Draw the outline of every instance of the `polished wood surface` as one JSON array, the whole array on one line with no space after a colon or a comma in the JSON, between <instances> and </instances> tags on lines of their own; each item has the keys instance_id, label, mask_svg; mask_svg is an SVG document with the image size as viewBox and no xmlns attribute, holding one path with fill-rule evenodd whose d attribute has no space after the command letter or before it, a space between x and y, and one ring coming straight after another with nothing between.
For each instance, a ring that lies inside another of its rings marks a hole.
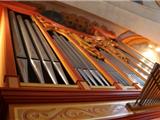
<instances>
[{"instance_id":1,"label":"polished wood surface","mask_svg":"<svg viewBox=\"0 0 160 120\"><path fill-rule=\"evenodd\" d=\"M60 103L67 102L80 102L99 101L106 101L125 100L136 99L140 93L140 91L131 90L127 90L123 91L119 90L99 89L83 90L75 88L53 88L31 87L21 87L19 88L6 88L0 89L1 92L0 92L3 97L3 98L8 104L13 103L51 103L62 102Z\"/></svg>"},{"instance_id":2,"label":"polished wood surface","mask_svg":"<svg viewBox=\"0 0 160 120\"><path fill-rule=\"evenodd\" d=\"M11 39L11 35L10 31L9 22L7 8L3 8L2 10L1 23L1 28L3 28L1 32L3 33L2 37L1 35L2 39L0 39L4 41L4 51L3 55L5 55L2 57L5 57L4 60L5 58L4 65L5 63L4 68L2 68L2 70L6 70L4 72L5 75L3 79L7 80L6 81L6 83L9 79L18 79L16 68L14 56L12 43ZM5 81L1 81L0 87L1 85L1 87L5 85L4 83Z\"/></svg>"}]
</instances>

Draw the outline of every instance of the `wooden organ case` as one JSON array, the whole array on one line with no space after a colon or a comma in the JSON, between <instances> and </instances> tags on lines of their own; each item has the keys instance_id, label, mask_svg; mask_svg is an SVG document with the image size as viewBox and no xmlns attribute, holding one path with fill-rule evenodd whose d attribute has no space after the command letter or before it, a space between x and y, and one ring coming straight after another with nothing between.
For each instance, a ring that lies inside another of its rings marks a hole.
<instances>
[{"instance_id":1,"label":"wooden organ case","mask_svg":"<svg viewBox=\"0 0 160 120\"><path fill-rule=\"evenodd\" d=\"M0 2L0 41L1 61L0 98L0 115L2 119L15 119L14 113L8 112L11 110L9 105L16 104L37 104L60 103L90 102L105 101L116 101L136 99L140 94L140 92L144 85L153 67L154 63L145 58L128 46L116 40L114 35L109 34L108 32L98 27L92 27L93 35L86 34L61 25L41 15L35 8L16 2ZM141 60L145 59L146 63ZM140 114L141 117L144 116Z\"/></svg>"}]
</instances>

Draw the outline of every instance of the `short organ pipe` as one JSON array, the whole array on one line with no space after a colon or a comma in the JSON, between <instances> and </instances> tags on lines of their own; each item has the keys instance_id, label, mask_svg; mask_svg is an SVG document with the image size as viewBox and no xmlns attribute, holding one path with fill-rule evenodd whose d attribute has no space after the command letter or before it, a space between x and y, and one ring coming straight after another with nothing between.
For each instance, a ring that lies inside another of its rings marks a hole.
<instances>
[{"instance_id":1,"label":"short organ pipe","mask_svg":"<svg viewBox=\"0 0 160 120\"><path fill-rule=\"evenodd\" d=\"M61 49L69 58L72 62L75 68L82 76L88 83L89 85L93 84L91 85L100 86L98 85L103 86L108 86L109 84L110 83L106 82L105 78L101 75L100 74L93 65L89 62L88 61L74 46L61 35L59 35L55 32L53 32L53 37L54 39Z\"/></svg>"},{"instance_id":2,"label":"short organ pipe","mask_svg":"<svg viewBox=\"0 0 160 120\"><path fill-rule=\"evenodd\" d=\"M68 44L68 48L69 46L73 53L74 52L75 53L79 61L81 58L81 60L88 68L89 70L90 68L90 72L91 72L94 77L95 75L95 77L99 83L103 86L108 85L109 87L109 84L105 79L99 72L100 71L97 71L95 67L85 58L84 57L82 54L83 53L79 53L81 52L77 50L72 43L66 41L64 37L60 36L63 40L63 41L67 43L65 44Z\"/></svg>"},{"instance_id":3,"label":"short organ pipe","mask_svg":"<svg viewBox=\"0 0 160 120\"><path fill-rule=\"evenodd\" d=\"M72 50L65 44L65 41L64 43L60 37L59 37L57 33L54 32L55 37L54 35L54 37L56 41L59 45L60 47L62 45L61 49L62 49L65 54L66 52L66 56L67 54L68 56L73 63L74 63L74 67L77 69L82 69L81 72L81 73L84 72L82 75L84 76L85 74L85 79L87 77L91 82L92 84L98 86L98 85L95 81L91 74L87 69L87 68L79 58L78 60L78 56L77 58L76 54L74 54ZM62 48L63 47L65 48Z\"/></svg>"}]
</instances>

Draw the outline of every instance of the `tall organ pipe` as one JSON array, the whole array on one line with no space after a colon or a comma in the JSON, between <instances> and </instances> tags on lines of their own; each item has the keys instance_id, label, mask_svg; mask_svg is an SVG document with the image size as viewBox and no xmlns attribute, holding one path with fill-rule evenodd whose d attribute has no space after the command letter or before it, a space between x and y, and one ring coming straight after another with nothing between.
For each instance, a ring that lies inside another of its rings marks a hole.
<instances>
[{"instance_id":1,"label":"tall organ pipe","mask_svg":"<svg viewBox=\"0 0 160 120\"><path fill-rule=\"evenodd\" d=\"M28 75L28 61L26 56L25 51L23 47L22 41L21 41L22 39L20 35L20 31L19 31L17 22L15 14L13 11L10 11L9 14L11 29L12 36L14 48L15 53L16 57L16 59L20 72L20 73L22 77L23 82L27 83L29 82Z\"/></svg>"},{"instance_id":2,"label":"tall organ pipe","mask_svg":"<svg viewBox=\"0 0 160 120\"><path fill-rule=\"evenodd\" d=\"M28 56L29 56L29 60L32 66L34 71L37 76L38 79L40 83L45 83L42 70L41 63L37 54L35 50L30 37L27 29L21 16L19 14L17 17L20 28L24 42Z\"/></svg>"},{"instance_id":3,"label":"tall organ pipe","mask_svg":"<svg viewBox=\"0 0 160 120\"><path fill-rule=\"evenodd\" d=\"M48 75L49 75L51 79L54 84L58 84L56 77L56 76L52 67L52 66L51 62L44 49L43 48L43 47L40 41L39 40L39 39L37 35L32 27L31 22L30 24L29 20L26 19L25 22L26 25L30 34L34 44L37 50L37 52L38 52L43 65L44 65L44 67L48 73Z\"/></svg>"},{"instance_id":4,"label":"tall organ pipe","mask_svg":"<svg viewBox=\"0 0 160 120\"><path fill-rule=\"evenodd\" d=\"M43 46L45 50L53 64L53 65L59 74L62 79L67 86L69 83L66 76L60 63L58 59L54 53L53 52L46 40L39 29L35 23L32 23L32 25L39 38L39 39Z\"/></svg>"}]
</instances>

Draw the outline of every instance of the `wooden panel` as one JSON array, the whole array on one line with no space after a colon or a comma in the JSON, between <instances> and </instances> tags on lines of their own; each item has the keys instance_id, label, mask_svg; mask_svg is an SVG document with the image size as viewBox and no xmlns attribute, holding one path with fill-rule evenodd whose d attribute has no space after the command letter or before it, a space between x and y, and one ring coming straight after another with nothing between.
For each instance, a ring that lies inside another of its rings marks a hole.
<instances>
[{"instance_id":1,"label":"wooden panel","mask_svg":"<svg viewBox=\"0 0 160 120\"><path fill-rule=\"evenodd\" d=\"M118 115L120 116L125 115L132 114L132 112L129 112L125 107L126 100L122 102L107 102L101 103L103 102L93 103L75 103L69 104L65 103L59 104L37 104L39 105L34 104L30 105L31 104L10 105L10 120L11 118L14 120L28 120L32 119L37 120L68 120L87 119L91 119L110 118L114 117L113 118Z\"/></svg>"},{"instance_id":2,"label":"wooden panel","mask_svg":"<svg viewBox=\"0 0 160 120\"><path fill-rule=\"evenodd\" d=\"M33 119L43 119L48 120L53 119L64 120L83 119L94 119L121 120L149 120L153 119L156 120L160 120L158 119L160 116L160 111L158 110L148 111L144 110L137 112L133 112L126 109L125 105L127 101L122 101L120 102L107 102L79 103L75 103L69 104L67 103L59 104L14 104L9 106L9 118L15 119L18 120L27 120L32 118Z\"/></svg>"}]
</instances>

